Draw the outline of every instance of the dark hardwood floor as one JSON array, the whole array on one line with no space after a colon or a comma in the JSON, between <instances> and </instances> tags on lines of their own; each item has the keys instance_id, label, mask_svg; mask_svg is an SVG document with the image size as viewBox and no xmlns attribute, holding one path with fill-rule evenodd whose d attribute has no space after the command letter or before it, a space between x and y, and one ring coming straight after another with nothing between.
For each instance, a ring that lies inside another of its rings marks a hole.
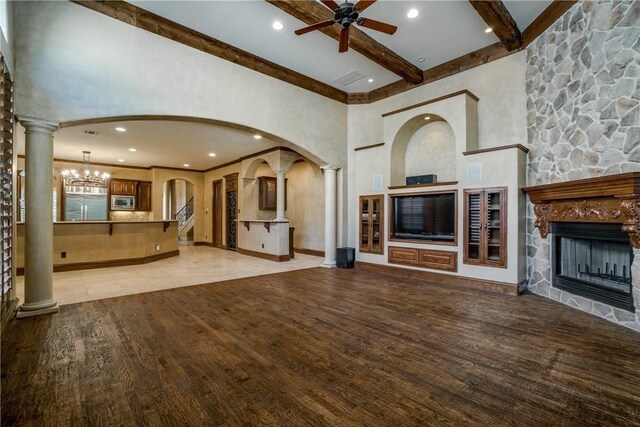
<instances>
[{"instance_id":1,"label":"dark hardwood floor","mask_svg":"<svg viewBox=\"0 0 640 427\"><path fill-rule=\"evenodd\" d=\"M640 334L532 294L517 297L439 286L355 270L312 269L62 306L60 314L12 321L2 336L2 424L26 426L63 425L155 426L164 425L290 425L372 426L437 425L604 425L640 425Z\"/></svg>"}]
</instances>

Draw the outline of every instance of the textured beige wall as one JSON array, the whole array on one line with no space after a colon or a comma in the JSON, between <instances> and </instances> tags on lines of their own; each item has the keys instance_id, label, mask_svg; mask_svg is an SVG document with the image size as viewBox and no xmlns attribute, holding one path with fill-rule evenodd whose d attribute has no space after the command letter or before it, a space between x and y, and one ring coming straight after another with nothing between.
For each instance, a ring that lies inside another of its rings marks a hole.
<instances>
[{"instance_id":1,"label":"textured beige wall","mask_svg":"<svg viewBox=\"0 0 640 427\"><path fill-rule=\"evenodd\" d=\"M119 223L113 225L113 234L109 236L109 224L83 223L64 223L54 224L53 255L54 265L99 261L117 260L146 257L178 250L178 230L176 222L172 222L169 228L165 231L161 222L145 223ZM15 258L17 267L24 267L24 225L20 224L17 231L16 248ZM66 258L60 258L63 251L67 253ZM156 252L155 245L160 245L160 250Z\"/></svg>"},{"instance_id":2,"label":"textured beige wall","mask_svg":"<svg viewBox=\"0 0 640 427\"><path fill-rule=\"evenodd\" d=\"M352 246L356 244L358 230L356 221L358 196L357 183L363 181L370 183L372 173L381 173L387 183L389 179L384 168L377 172L380 159L388 159L389 155L383 151L394 141L386 139L382 114L465 89L470 91L480 98L477 108L477 139L479 148L485 148L513 144L527 145L527 118L525 84L526 62L526 53L520 52L509 56L368 105L353 105L348 107L348 198L348 243ZM353 148L384 142L385 148L354 152ZM467 133L473 138L473 129L467 128ZM431 113L430 108L425 108L424 112Z\"/></svg>"},{"instance_id":3,"label":"textured beige wall","mask_svg":"<svg viewBox=\"0 0 640 427\"><path fill-rule=\"evenodd\" d=\"M294 164L287 175L288 181L288 207L286 214L291 226L295 227L294 238L294 247L297 248L324 251L324 196L325 190L324 177L319 167L309 161L305 161Z\"/></svg>"},{"instance_id":4,"label":"textured beige wall","mask_svg":"<svg viewBox=\"0 0 640 427\"><path fill-rule=\"evenodd\" d=\"M243 125L280 139L314 161L339 164L346 164L346 140L347 106L340 103L265 75L137 28L70 2L16 2L16 69L21 78L16 80L16 114L63 121L112 116L158 114L201 117Z\"/></svg>"},{"instance_id":5,"label":"textured beige wall","mask_svg":"<svg viewBox=\"0 0 640 427\"><path fill-rule=\"evenodd\" d=\"M451 128L445 121L436 121L425 125L416 131L409 141L406 149L405 160L405 176L412 176L430 174L436 174L439 181L448 181L455 180L456 176L456 155L455 138Z\"/></svg>"}]
</instances>

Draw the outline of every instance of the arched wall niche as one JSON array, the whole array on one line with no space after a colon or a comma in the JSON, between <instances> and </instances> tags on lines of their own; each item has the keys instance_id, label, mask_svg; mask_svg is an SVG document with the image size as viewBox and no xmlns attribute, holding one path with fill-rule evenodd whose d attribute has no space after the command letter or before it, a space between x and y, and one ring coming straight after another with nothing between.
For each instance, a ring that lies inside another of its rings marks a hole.
<instances>
[{"instance_id":1,"label":"arched wall niche","mask_svg":"<svg viewBox=\"0 0 640 427\"><path fill-rule=\"evenodd\" d=\"M391 179L392 185L400 185L404 184L406 176L433 174L437 175L439 181L450 181L456 179L456 139L452 128L446 120L440 116L432 114L416 116L404 124L397 134L392 146L391 159ZM430 117L426 121L425 117Z\"/></svg>"},{"instance_id":2,"label":"arched wall niche","mask_svg":"<svg viewBox=\"0 0 640 427\"><path fill-rule=\"evenodd\" d=\"M389 181L391 186L401 186L406 184L405 180L406 176L436 173L439 182L459 180L463 171L463 152L478 149L478 141L477 100L465 94L461 94L428 105L386 116L383 120L385 141L392 141L390 150ZM437 155L429 157L430 144L432 150L438 149ZM408 163L407 156L413 156Z\"/></svg>"}]
</instances>

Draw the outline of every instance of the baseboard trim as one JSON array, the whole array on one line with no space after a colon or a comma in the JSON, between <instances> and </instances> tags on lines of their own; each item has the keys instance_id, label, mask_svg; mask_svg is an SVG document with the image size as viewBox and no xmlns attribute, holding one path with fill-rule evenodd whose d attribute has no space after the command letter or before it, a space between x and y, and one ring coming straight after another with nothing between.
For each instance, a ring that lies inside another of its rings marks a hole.
<instances>
[{"instance_id":1,"label":"baseboard trim","mask_svg":"<svg viewBox=\"0 0 640 427\"><path fill-rule=\"evenodd\" d=\"M145 257L112 260L98 261L65 264L53 265L53 272L64 272L81 270L114 267L127 266L145 264L180 255L180 250L176 250L160 254L157 254ZM24 267L18 267L16 273L19 277L24 275Z\"/></svg>"},{"instance_id":2,"label":"baseboard trim","mask_svg":"<svg viewBox=\"0 0 640 427\"><path fill-rule=\"evenodd\" d=\"M298 252L298 253L310 255L314 256L323 257L325 256L325 252L320 250L309 249L301 248L294 248L294 252Z\"/></svg>"},{"instance_id":3,"label":"baseboard trim","mask_svg":"<svg viewBox=\"0 0 640 427\"><path fill-rule=\"evenodd\" d=\"M265 259L272 261L279 262L290 261L290 255L276 255L259 252L244 249L240 248L236 248L236 252L241 254L255 257Z\"/></svg>"},{"instance_id":4,"label":"baseboard trim","mask_svg":"<svg viewBox=\"0 0 640 427\"><path fill-rule=\"evenodd\" d=\"M4 332L5 327L14 316L18 308L19 298L15 298L2 304L2 313L1 318L0 333Z\"/></svg>"},{"instance_id":5,"label":"baseboard trim","mask_svg":"<svg viewBox=\"0 0 640 427\"><path fill-rule=\"evenodd\" d=\"M213 243L208 242L204 241L195 241L194 244L194 246L205 246L214 247Z\"/></svg>"},{"instance_id":6,"label":"baseboard trim","mask_svg":"<svg viewBox=\"0 0 640 427\"><path fill-rule=\"evenodd\" d=\"M513 284L487 280L434 272L414 270L395 266L356 261L354 266L358 269L379 273L392 275L407 278L412 278L442 285L455 286L474 289L496 293L516 296L521 294L521 284Z\"/></svg>"}]
</instances>

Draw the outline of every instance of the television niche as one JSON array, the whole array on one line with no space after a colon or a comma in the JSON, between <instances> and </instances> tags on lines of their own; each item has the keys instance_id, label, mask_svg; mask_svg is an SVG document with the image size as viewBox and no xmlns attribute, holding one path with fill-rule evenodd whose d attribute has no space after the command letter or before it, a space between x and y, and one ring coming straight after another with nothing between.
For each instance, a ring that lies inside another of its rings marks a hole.
<instances>
[{"instance_id":1,"label":"television niche","mask_svg":"<svg viewBox=\"0 0 640 427\"><path fill-rule=\"evenodd\" d=\"M401 241L409 241L440 244L450 244L454 245L457 243L456 236L456 191L448 192L391 195L390 212L391 216L390 223L391 227L390 234L390 240Z\"/></svg>"}]
</instances>

